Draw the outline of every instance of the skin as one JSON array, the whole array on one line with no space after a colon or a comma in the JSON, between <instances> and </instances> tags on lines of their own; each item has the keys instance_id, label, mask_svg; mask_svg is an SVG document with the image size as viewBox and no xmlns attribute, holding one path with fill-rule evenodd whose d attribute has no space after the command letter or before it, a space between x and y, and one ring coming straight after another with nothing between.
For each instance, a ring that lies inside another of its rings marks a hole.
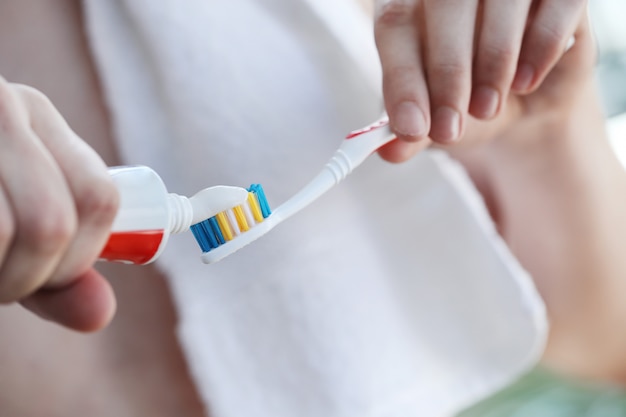
<instances>
[{"instance_id":1,"label":"skin","mask_svg":"<svg viewBox=\"0 0 626 417\"><path fill-rule=\"evenodd\" d=\"M576 31L576 45L564 55L539 87L530 95L510 96L501 118L513 117L499 128L497 120L492 121L493 136L485 135L479 140L468 135L467 141L451 149L451 153L463 162L487 201L502 236L532 276L547 305L551 328L549 342L544 357L544 364L562 373L587 379L608 380L622 384L626 381L626 338L616 330L626 325L626 311L622 299L626 286L623 273L626 269L626 262L620 251L626 231L626 223L623 214L626 209L626 175L606 139L605 122L592 74L595 57L594 43L586 19L582 19Z\"/></svg>"},{"instance_id":2,"label":"skin","mask_svg":"<svg viewBox=\"0 0 626 417\"><path fill-rule=\"evenodd\" d=\"M585 12L586 0L513 0L504 2L497 0L375 0L375 34L384 75L383 86L386 107L392 127L402 141L410 142L429 139L441 144L448 144L460 140L467 127L469 115L481 120L490 120L499 115L510 93L527 94L537 89L560 57ZM386 158L395 162L407 159L424 145L415 145L408 149L406 143L397 143L384 153Z\"/></svg>"},{"instance_id":3,"label":"skin","mask_svg":"<svg viewBox=\"0 0 626 417\"><path fill-rule=\"evenodd\" d=\"M3 105L0 111L0 144L4 151L0 160L0 175L3 179L0 197L0 221L4 233L0 243L0 257L4 260L0 269L0 302L6 303L20 301L30 309L73 328L86 331L99 328L110 320L114 307L113 296L107 281L92 267L107 236L117 209L117 193L108 177L103 160L71 130L46 96L34 89L0 80L0 101ZM26 160L32 175L12 175L20 171ZM42 205L46 207L46 215L42 216L39 210ZM82 172L76 177L73 172Z\"/></svg>"},{"instance_id":4,"label":"skin","mask_svg":"<svg viewBox=\"0 0 626 417\"><path fill-rule=\"evenodd\" d=\"M85 253L86 261L77 267L65 262L71 273L54 275L55 283L46 284L19 302L0 305L0 333L3 341L0 345L0 414L19 417L64 416L203 416L208 415L196 393L176 337L176 317L166 282L153 266L138 267L100 262L92 269L94 247L89 246ZM99 176L92 186L101 186L109 193L107 181L101 177L103 166L119 164L103 99L83 32L80 1L48 2L23 0L19 1L0 1L0 72L7 80L31 86L27 88L14 84L2 84L18 103L10 110L0 105L3 111L24 112L31 94L43 103L33 111L42 111L67 135L68 144L75 143L79 149L69 150L91 159L89 166L79 165L74 168ZM57 160L48 164L59 173L55 181L66 190L71 189ZM11 175L31 172L32 162L24 161ZM33 156L41 157L46 131L30 141L42 144ZM92 151L76 142L75 135L79 136ZM83 220L71 209L69 214L78 222ZM73 330L90 331L101 329L96 333L87 335ZM49 255L59 259L67 258L52 251ZM79 198L67 190L66 198ZM58 113L64 114L65 122L58 120ZM20 130L35 131L22 125ZM80 249L74 246L72 253L77 254ZM67 125L71 126L74 133L68 132ZM61 201L54 204L76 204ZM3 178L0 188L5 193Z\"/></svg>"},{"instance_id":5,"label":"skin","mask_svg":"<svg viewBox=\"0 0 626 417\"><path fill-rule=\"evenodd\" d=\"M620 274L625 266L617 252L626 228L619 216L626 208L622 171L604 141L603 121L591 81L593 48L583 14L584 2L544 0L528 26L524 14L497 12L498 16L514 20L503 22L480 9L498 10L505 2L458 1L377 3L375 31L383 65L385 98L392 124L400 139L380 151L384 158L399 163L434 142L456 144L448 149L463 162L483 194L504 237L532 274L547 301L553 327L545 361L555 368L586 377L620 380L626 373L621 355L626 341L612 329L621 327L626 316L619 299L624 290ZM50 4L24 0L0 2L0 100L0 301L0 332L7 343L0 345L0 362L10 381L0 375L0 403L7 415L33 416L48 415L205 415L190 379L175 336L176 317L166 285L155 268L100 264L94 269L94 261L105 240L116 209L117 197L104 168L118 162L100 89L83 34L79 0ZM442 105L459 111L459 140L452 139L450 122L435 114ZM396 109L406 100L419 106L426 124L415 124L414 113L405 116ZM486 82L500 93L495 113L479 91ZM518 61L531 63L535 71L530 83L518 82ZM499 30L477 30L469 23L456 21L474 15L483 16L475 23L479 29L499 24ZM557 29L544 45L542 33L542 20ZM566 41L575 32L577 44L562 58ZM478 39L475 57L467 53L467 39ZM40 216L35 208L44 199L47 216ZM501 50L485 46L503 36ZM510 1L507 7L526 9L522 1ZM89 337L69 330L102 331ZM89 381L89 395L75 396ZM59 325L51 326L20 307ZM456 36L441 28L457 27ZM40 401L32 401L33 395L47 395ZM542 230L541 238L528 231Z\"/></svg>"},{"instance_id":6,"label":"skin","mask_svg":"<svg viewBox=\"0 0 626 417\"><path fill-rule=\"evenodd\" d=\"M622 384L626 381L626 337L618 329L626 327L626 309L624 305L626 261L620 251L626 231L626 177L606 138L605 123L593 79L596 50L582 2L570 2L566 12L558 15L559 2L544 1L531 10L531 21L525 24L508 20L502 27L526 27L525 33L500 39L522 39L521 43L489 64L489 53L484 51L485 36L478 36L474 60L462 53L464 39L473 35L465 25L458 26L469 34L463 38L458 32L436 47L444 51L436 59L428 57L428 52L407 57L385 43L405 36L413 40L417 32L415 21L438 21L440 9L428 7L428 2L394 1L379 5L377 17L377 36L385 77L385 97L391 121L400 140L380 151L382 158L400 163L427 146L443 146L463 164L481 192L501 234L533 278L547 306L551 328L543 365L567 375ZM451 129L436 125L437 117L429 117L428 109L436 109L443 101L459 110L464 127L456 141L438 133ZM394 111L406 98L419 105L431 123L417 135L405 135L409 130L403 128L404 116ZM495 113L484 111L488 106L475 98L484 82L483 74L501 74L490 79L502 98ZM422 32L414 50L431 51L427 40L434 37ZM465 68L457 74L444 71L433 79L429 74L437 71L439 65ZM477 27L489 26L490 13L484 12ZM534 75L528 79L521 69L526 64L532 65ZM574 46L564 54L566 42L573 35L576 40ZM437 7L443 8L456 2L441 1ZM505 44L496 49L492 44L486 51L505 50ZM551 22L553 31L546 31L544 22ZM461 2L466 9L473 2ZM516 8L520 2L506 2ZM421 31L429 31L429 25L423 25ZM451 58L444 64L436 60Z\"/></svg>"}]
</instances>

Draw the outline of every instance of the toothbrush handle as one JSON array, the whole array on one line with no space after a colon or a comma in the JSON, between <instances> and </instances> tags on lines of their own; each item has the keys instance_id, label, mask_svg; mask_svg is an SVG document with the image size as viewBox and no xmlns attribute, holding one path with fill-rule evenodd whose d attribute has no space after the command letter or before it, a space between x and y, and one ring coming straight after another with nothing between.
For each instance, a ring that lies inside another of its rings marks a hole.
<instances>
[{"instance_id":1,"label":"toothbrush handle","mask_svg":"<svg viewBox=\"0 0 626 417\"><path fill-rule=\"evenodd\" d=\"M364 128L362 132L350 136L342 142L341 146L336 151L319 174L297 193L273 212L272 216L278 220L284 220L307 206L331 188L340 182L374 152L382 146L396 138L385 123L371 128Z\"/></svg>"},{"instance_id":2,"label":"toothbrush handle","mask_svg":"<svg viewBox=\"0 0 626 417\"><path fill-rule=\"evenodd\" d=\"M390 142L396 138L387 125L371 131L366 134L359 135L352 138L345 139L326 165L325 169L330 170L336 177L336 183L340 182L374 152L384 145Z\"/></svg>"}]
</instances>

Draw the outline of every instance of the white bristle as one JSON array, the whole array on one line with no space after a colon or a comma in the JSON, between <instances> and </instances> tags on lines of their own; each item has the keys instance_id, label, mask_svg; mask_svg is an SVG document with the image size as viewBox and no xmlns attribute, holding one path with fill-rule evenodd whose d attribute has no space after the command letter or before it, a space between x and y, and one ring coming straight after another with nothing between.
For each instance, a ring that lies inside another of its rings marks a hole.
<instances>
[{"instance_id":1,"label":"white bristle","mask_svg":"<svg viewBox=\"0 0 626 417\"><path fill-rule=\"evenodd\" d=\"M235 215L232 209L230 209L223 212L225 213L230 225L232 231L234 236L237 236L241 234L241 231Z\"/></svg>"},{"instance_id":2,"label":"white bristle","mask_svg":"<svg viewBox=\"0 0 626 417\"><path fill-rule=\"evenodd\" d=\"M257 224L252 213L249 202L247 201L240 206L243 208L244 215L248 223L249 227L252 227Z\"/></svg>"}]
</instances>

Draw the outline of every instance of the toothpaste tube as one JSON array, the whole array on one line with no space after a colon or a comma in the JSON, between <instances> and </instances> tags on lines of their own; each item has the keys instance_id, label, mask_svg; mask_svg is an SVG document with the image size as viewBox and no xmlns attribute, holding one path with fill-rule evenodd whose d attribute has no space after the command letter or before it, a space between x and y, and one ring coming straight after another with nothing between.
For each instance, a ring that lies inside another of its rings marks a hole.
<instances>
[{"instance_id":1,"label":"toothpaste tube","mask_svg":"<svg viewBox=\"0 0 626 417\"><path fill-rule=\"evenodd\" d=\"M190 198L169 192L161 178L154 170L145 166L123 166L109 168L109 172L118 190L120 198L119 210L113 223L110 237L100 255L101 260L122 262L132 264L147 264L157 259L164 249L171 234L185 232L190 226L213 216L222 211L240 204L246 201L249 192L243 188L223 186L218 186L205 189Z\"/></svg>"}]
</instances>

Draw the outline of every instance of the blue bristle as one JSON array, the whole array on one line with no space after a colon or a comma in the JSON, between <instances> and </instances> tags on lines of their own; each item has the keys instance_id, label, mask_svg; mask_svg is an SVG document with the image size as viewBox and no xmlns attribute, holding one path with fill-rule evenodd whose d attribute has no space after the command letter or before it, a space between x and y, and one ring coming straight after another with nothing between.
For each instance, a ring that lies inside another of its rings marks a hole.
<instances>
[{"instance_id":1,"label":"blue bristle","mask_svg":"<svg viewBox=\"0 0 626 417\"><path fill-rule=\"evenodd\" d=\"M202 227L207 236L211 246L211 249L214 248L218 247L220 244L217 239L214 232L213 232L209 222L208 220L203 222L202 223Z\"/></svg>"},{"instance_id":2,"label":"blue bristle","mask_svg":"<svg viewBox=\"0 0 626 417\"><path fill-rule=\"evenodd\" d=\"M218 247L226 242L215 216L191 226L191 230L202 251L204 252L208 252ZM271 211L262 187L260 184L252 184L248 189L248 191L253 193L256 197L260 207L262 216L266 219L271 213Z\"/></svg>"},{"instance_id":3,"label":"blue bristle","mask_svg":"<svg viewBox=\"0 0 626 417\"><path fill-rule=\"evenodd\" d=\"M259 203L263 217L266 218L271 214L271 210L268 203L262 187L260 184L252 184L248 190L248 191L253 192L256 196Z\"/></svg>"},{"instance_id":4,"label":"blue bristle","mask_svg":"<svg viewBox=\"0 0 626 417\"><path fill-rule=\"evenodd\" d=\"M191 230L202 251L207 252L211 250L212 248L208 241L207 236L203 229L203 222L195 224L190 227Z\"/></svg>"},{"instance_id":5,"label":"blue bristle","mask_svg":"<svg viewBox=\"0 0 626 417\"><path fill-rule=\"evenodd\" d=\"M218 243L216 247L220 245L225 243L226 241L223 235L216 218L215 217L211 217L208 221L210 225L210 227L214 234L217 239L217 243Z\"/></svg>"},{"instance_id":6,"label":"blue bristle","mask_svg":"<svg viewBox=\"0 0 626 417\"><path fill-rule=\"evenodd\" d=\"M193 234L201 248L203 252L207 252L214 248L218 247L220 244L217 240L216 236L211 227L208 219L204 221L197 224L191 226L191 230Z\"/></svg>"}]
</instances>

